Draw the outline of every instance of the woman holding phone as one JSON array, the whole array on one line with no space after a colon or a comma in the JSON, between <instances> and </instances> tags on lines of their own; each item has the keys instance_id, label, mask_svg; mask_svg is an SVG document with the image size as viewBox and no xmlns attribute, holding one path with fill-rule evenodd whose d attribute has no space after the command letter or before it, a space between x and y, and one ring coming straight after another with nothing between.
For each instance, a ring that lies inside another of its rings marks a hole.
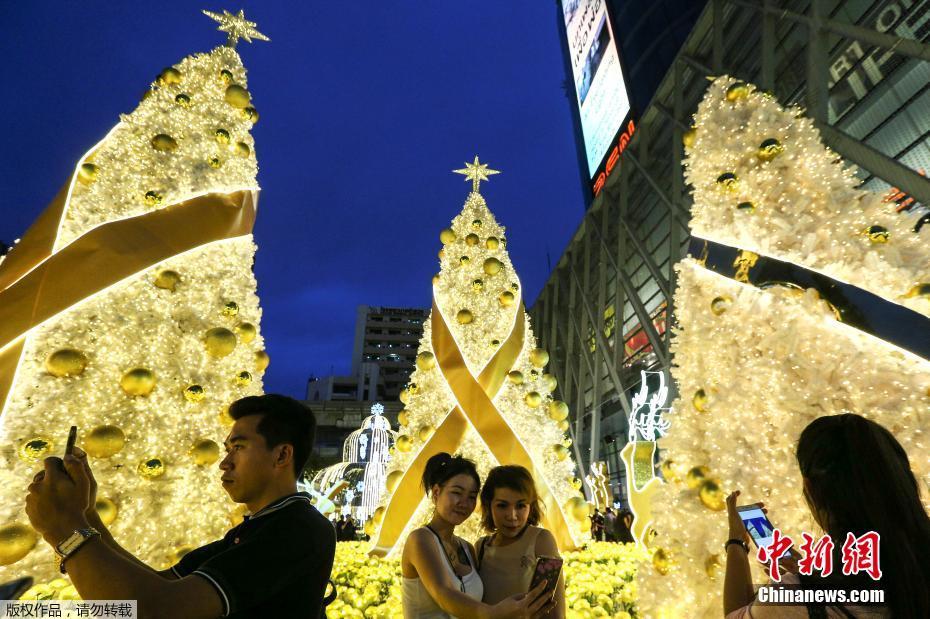
<instances>
[{"instance_id":1,"label":"woman holding phone","mask_svg":"<svg viewBox=\"0 0 930 619\"><path fill-rule=\"evenodd\" d=\"M539 557L556 559L548 562L559 568L561 562L555 538L550 531L538 526L541 514L541 506L532 476L525 467L513 465L492 468L481 491L482 525L490 534L480 539L477 544L479 570L484 584L484 601L491 605L512 595L529 592ZM561 619L565 617L564 577L559 571L554 589L550 585L547 589L552 598L552 609L544 616Z\"/></svg>"},{"instance_id":2,"label":"woman holding phone","mask_svg":"<svg viewBox=\"0 0 930 619\"><path fill-rule=\"evenodd\" d=\"M531 591L524 590L490 604L482 602L484 587L476 565L474 549L470 543L455 535L455 527L463 523L474 511L480 486L480 479L473 462L462 457L439 452L427 461L422 479L424 488L433 503L434 512L428 524L411 532L402 552L402 604L405 619L446 619L450 617L461 617L465 619L501 619L533 617L549 608L549 603L542 584Z\"/></svg>"},{"instance_id":3,"label":"woman holding phone","mask_svg":"<svg viewBox=\"0 0 930 619\"><path fill-rule=\"evenodd\" d=\"M807 618L852 618L893 617L897 619L930 618L930 518L921 503L919 485L911 469L906 452L890 432L878 424L854 413L817 418L801 432L796 454L803 481L803 495L816 522L833 539L833 572L829 577L799 575L795 561L783 563L782 583L853 589L866 589L873 583L867 574L843 576L842 546L849 532L858 537L873 530L880 535L879 553L882 575L876 585L884 591L884 606L829 605L765 606L755 603L749 565L749 536L737 511L738 490L727 498L730 531L724 588L724 609L727 619Z\"/></svg>"}]
</instances>

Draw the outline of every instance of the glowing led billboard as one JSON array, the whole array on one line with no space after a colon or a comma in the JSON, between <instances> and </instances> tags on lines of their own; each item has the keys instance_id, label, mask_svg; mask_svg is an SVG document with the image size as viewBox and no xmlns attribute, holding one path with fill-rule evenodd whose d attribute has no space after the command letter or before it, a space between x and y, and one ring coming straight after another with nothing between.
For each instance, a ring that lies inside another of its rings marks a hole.
<instances>
[{"instance_id":1,"label":"glowing led billboard","mask_svg":"<svg viewBox=\"0 0 930 619\"><path fill-rule=\"evenodd\" d=\"M612 24L605 0L561 0L568 50L589 175L595 185L595 195L599 190L597 179L605 172L604 167L618 145L616 141L618 134L632 133L632 123L627 121L631 108Z\"/></svg>"}]
</instances>

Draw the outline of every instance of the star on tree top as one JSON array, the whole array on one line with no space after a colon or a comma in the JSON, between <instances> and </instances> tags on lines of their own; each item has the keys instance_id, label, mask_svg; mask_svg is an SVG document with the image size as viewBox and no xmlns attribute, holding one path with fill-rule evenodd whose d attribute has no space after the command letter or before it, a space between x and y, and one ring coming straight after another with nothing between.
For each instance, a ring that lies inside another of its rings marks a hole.
<instances>
[{"instance_id":1,"label":"star on tree top","mask_svg":"<svg viewBox=\"0 0 930 619\"><path fill-rule=\"evenodd\" d=\"M488 168L487 164L481 164L477 155L476 155L473 163L465 162L465 168L461 169L453 170L454 173L465 175L465 180L471 180L473 184L473 192L479 193L480 182L488 180L489 176L495 174L499 174L499 171Z\"/></svg>"},{"instance_id":2,"label":"star on tree top","mask_svg":"<svg viewBox=\"0 0 930 619\"><path fill-rule=\"evenodd\" d=\"M225 10L222 15L204 9L203 13L220 24L218 30L228 33L226 46L234 48L240 38L244 39L251 44L253 38L265 41L270 41L270 39L256 29L256 23L245 19L243 9L234 15Z\"/></svg>"}]
</instances>

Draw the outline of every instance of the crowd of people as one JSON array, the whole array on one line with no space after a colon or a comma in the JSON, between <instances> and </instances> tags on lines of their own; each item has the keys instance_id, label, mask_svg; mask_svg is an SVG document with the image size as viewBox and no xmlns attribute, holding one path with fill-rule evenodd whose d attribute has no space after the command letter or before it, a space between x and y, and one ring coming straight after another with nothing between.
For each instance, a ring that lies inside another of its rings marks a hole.
<instances>
[{"instance_id":1,"label":"crowd of people","mask_svg":"<svg viewBox=\"0 0 930 619\"><path fill-rule=\"evenodd\" d=\"M193 618L284 616L320 618L324 614L337 539L355 539L357 526L352 518L344 518L336 527L315 509L308 494L297 492L296 482L308 459L315 438L313 413L301 403L278 394L246 397L230 405L229 414L235 422L225 442L227 454L220 464L222 486L234 502L245 504L251 513L221 539L192 550L170 569L156 570L129 553L114 539L94 509L97 487L86 456L79 448L64 458L47 458L29 487L25 510L34 528L59 554L61 571L68 574L81 597L88 600L137 600L141 617L163 616ZM542 508L533 478L524 467L509 465L494 467L482 481L472 460L440 452L428 460L421 481L433 508L429 522L411 532L401 553L403 615L408 619L544 617L562 618L566 612L565 581L555 535L541 526ZM803 485L799 490L818 525L835 539L876 531L882 542L880 587L887 593L884 606L828 605L760 606L751 581L749 536L737 512L738 490L726 499L730 540L722 542L727 558L722 600L727 619L798 617L925 619L930 616L930 519L921 502L919 485L903 448L885 428L856 414L821 417L804 428L796 452ZM783 564L786 582L800 586L866 587L865 576L837 571L825 578L801 575L795 558ZM606 541L629 542L630 512L609 510L592 515L592 535ZM479 508L484 537L467 541L455 530Z\"/></svg>"}]
</instances>

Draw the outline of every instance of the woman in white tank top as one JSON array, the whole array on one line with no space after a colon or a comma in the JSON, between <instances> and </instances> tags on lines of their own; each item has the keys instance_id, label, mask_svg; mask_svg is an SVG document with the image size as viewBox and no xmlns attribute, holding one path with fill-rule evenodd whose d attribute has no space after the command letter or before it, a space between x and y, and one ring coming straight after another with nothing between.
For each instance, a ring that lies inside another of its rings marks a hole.
<instances>
[{"instance_id":1,"label":"woman in white tank top","mask_svg":"<svg viewBox=\"0 0 930 619\"><path fill-rule=\"evenodd\" d=\"M484 588L475 563L473 545L453 534L455 527L470 517L476 507L480 481L474 463L462 457L441 453L429 458L423 476L424 487L434 504L434 514L428 524L411 532L406 541L402 555L402 605L405 619L446 619L451 618L474 619L502 619L514 617L532 617L551 604L542 596L538 597L543 588L507 598L492 606L482 603Z\"/></svg>"}]
</instances>

